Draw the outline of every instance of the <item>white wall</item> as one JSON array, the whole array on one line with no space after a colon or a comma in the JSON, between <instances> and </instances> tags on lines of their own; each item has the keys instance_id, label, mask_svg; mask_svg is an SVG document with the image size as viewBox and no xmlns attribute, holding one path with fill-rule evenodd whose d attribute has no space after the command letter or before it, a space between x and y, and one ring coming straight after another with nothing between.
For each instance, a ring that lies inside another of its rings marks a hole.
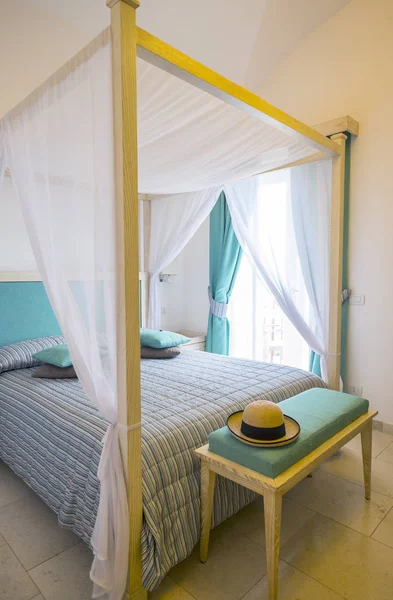
<instances>
[{"instance_id":1,"label":"white wall","mask_svg":"<svg viewBox=\"0 0 393 600\"><path fill-rule=\"evenodd\" d=\"M177 260L177 275L171 278L172 283L160 283L161 303L166 312L162 316L162 328L172 330L186 330L194 332L206 333L209 307L207 292L209 281L209 218L207 218L181 253Z\"/></svg>"},{"instance_id":2,"label":"white wall","mask_svg":"<svg viewBox=\"0 0 393 600\"><path fill-rule=\"evenodd\" d=\"M196 3L191 0L142 0L136 16L138 25L196 59L235 81L257 91L259 85L298 44L302 38L351 0L247 0L243 3L236 0L200 0ZM105 5L105 0L21 0L28 6L51 14L84 34L87 42L103 30L109 24L109 11Z\"/></svg>"},{"instance_id":3,"label":"white wall","mask_svg":"<svg viewBox=\"0 0 393 600\"><path fill-rule=\"evenodd\" d=\"M80 50L88 41L83 33L64 24L61 20L39 11L21 0L13 0L9 2L2 0L0 4L0 54L1 58L0 69L0 117L24 98L55 71Z\"/></svg>"},{"instance_id":4,"label":"white wall","mask_svg":"<svg viewBox=\"0 0 393 600\"><path fill-rule=\"evenodd\" d=\"M22 0L14 0L7 2L0 0L0 56L2 57L0 65L0 117L25 97L82 48L86 41L85 37L80 31L74 30L57 19L26 5ZM12 186L10 178L6 177L0 199L0 270L36 270L35 262L25 228L20 206Z\"/></svg>"},{"instance_id":5,"label":"white wall","mask_svg":"<svg viewBox=\"0 0 393 600\"><path fill-rule=\"evenodd\" d=\"M353 0L350 4L306 39L263 86L261 92L266 99L309 124L315 124L348 114L360 121L360 136L353 145L352 161L349 260L350 286L355 293L365 293L366 306L350 306L348 358L348 383L363 385L363 393L380 412L379 419L393 424L393 311L391 302L393 295L393 203L392 148L393 130L392 107L393 83L392 71L393 67L393 2L384 0Z\"/></svg>"},{"instance_id":6,"label":"white wall","mask_svg":"<svg viewBox=\"0 0 393 600\"><path fill-rule=\"evenodd\" d=\"M239 83L244 83L248 64L255 43L262 13L266 5L289 0L247 0L247 10L236 0L201 0L197 3L191 0L141 0L137 13L137 24L168 43ZM76 32L83 33L86 44L109 24L110 12L104 0L17 0L30 8L54 14ZM336 4L348 0L330 0ZM314 2L322 3L326 0L310 0Z\"/></svg>"},{"instance_id":7,"label":"white wall","mask_svg":"<svg viewBox=\"0 0 393 600\"><path fill-rule=\"evenodd\" d=\"M20 203L14 190L11 178L5 177L3 191L0 195L0 271L32 271L36 270L36 263L32 251L25 226Z\"/></svg>"}]
</instances>

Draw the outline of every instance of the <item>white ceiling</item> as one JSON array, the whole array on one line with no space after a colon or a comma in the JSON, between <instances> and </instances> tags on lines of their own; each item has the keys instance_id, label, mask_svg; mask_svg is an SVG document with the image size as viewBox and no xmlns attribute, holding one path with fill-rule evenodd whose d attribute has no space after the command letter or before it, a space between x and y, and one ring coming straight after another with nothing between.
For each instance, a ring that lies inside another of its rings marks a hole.
<instances>
[{"instance_id":1,"label":"white ceiling","mask_svg":"<svg viewBox=\"0 0 393 600\"><path fill-rule=\"evenodd\" d=\"M242 0L198 0L140 0L141 5L137 12L138 25L234 80L259 91L263 82L285 57L292 52L305 37L347 4L351 0ZM86 36L86 43L108 25L110 12L103 0L23 0L26 5L55 17Z\"/></svg>"}]
</instances>

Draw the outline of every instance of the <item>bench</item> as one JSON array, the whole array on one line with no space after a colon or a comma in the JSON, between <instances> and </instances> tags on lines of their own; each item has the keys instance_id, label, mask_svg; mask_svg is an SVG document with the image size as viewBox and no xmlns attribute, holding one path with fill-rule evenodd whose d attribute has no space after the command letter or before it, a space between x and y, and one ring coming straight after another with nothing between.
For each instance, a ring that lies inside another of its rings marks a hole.
<instances>
[{"instance_id":1,"label":"bench","mask_svg":"<svg viewBox=\"0 0 393 600\"><path fill-rule=\"evenodd\" d=\"M301 431L299 438L294 443L284 447L263 449L250 447L235 439L226 427L210 434L208 444L194 451L201 461L201 520L200 559L202 563L207 562L216 474L223 476L263 496L264 500L264 512L269 600L277 600L282 499L283 495L312 472L323 462L358 434L361 433L365 494L365 498L370 500L371 484L371 464L372 420L379 412L375 410L370 410L366 400L331 390L313 389L280 403L283 413L292 417L300 423Z\"/></svg>"}]
</instances>

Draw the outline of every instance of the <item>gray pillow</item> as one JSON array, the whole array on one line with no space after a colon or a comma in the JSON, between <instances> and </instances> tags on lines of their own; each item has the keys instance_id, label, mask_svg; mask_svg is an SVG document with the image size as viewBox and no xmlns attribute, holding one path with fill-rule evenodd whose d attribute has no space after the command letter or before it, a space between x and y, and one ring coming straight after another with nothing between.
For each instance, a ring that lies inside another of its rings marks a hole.
<instances>
[{"instance_id":1,"label":"gray pillow","mask_svg":"<svg viewBox=\"0 0 393 600\"><path fill-rule=\"evenodd\" d=\"M167 359L177 357L180 353L180 349L177 347L173 347L157 349L144 346L141 346L141 358L160 359Z\"/></svg>"},{"instance_id":2,"label":"gray pillow","mask_svg":"<svg viewBox=\"0 0 393 600\"><path fill-rule=\"evenodd\" d=\"M49 364L44 364L40 366L33 372L32 377L39 378L58 378L62 379L67 378L77 378L77 376L74 368L72 365L68 367L59 367Z\"/></svg>"}]
</instances>

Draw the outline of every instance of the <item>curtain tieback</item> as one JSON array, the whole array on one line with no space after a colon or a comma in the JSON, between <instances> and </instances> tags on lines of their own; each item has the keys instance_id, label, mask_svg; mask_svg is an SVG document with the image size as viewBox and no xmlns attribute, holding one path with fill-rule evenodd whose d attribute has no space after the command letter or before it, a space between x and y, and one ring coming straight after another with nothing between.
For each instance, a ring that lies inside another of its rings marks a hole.
<instances>
[{"instance_id":1,"label":"curtain tieback","mask_svg":"<svg viewBox=\"0 0 393 600\"><path fill-rule=\"evenodd\" d=\"M346 288L342 291L341 298L342 304L349 301L351 294L351 290L347 288Z\"/></svg>"},{"instance_id":2,"label":"curtain tieback","mask_svg":"<svg viewBox=\"0 0 393 600\"><path fill-rule=\"evenodd\" d=\"M225 303L218 302L214 300L211 294L210 285L208 288L208 293L210 305L210 310L213 315L220 318L225 318L227 313L228 305L229 304Z\"/></svg>"}]
</instances>

